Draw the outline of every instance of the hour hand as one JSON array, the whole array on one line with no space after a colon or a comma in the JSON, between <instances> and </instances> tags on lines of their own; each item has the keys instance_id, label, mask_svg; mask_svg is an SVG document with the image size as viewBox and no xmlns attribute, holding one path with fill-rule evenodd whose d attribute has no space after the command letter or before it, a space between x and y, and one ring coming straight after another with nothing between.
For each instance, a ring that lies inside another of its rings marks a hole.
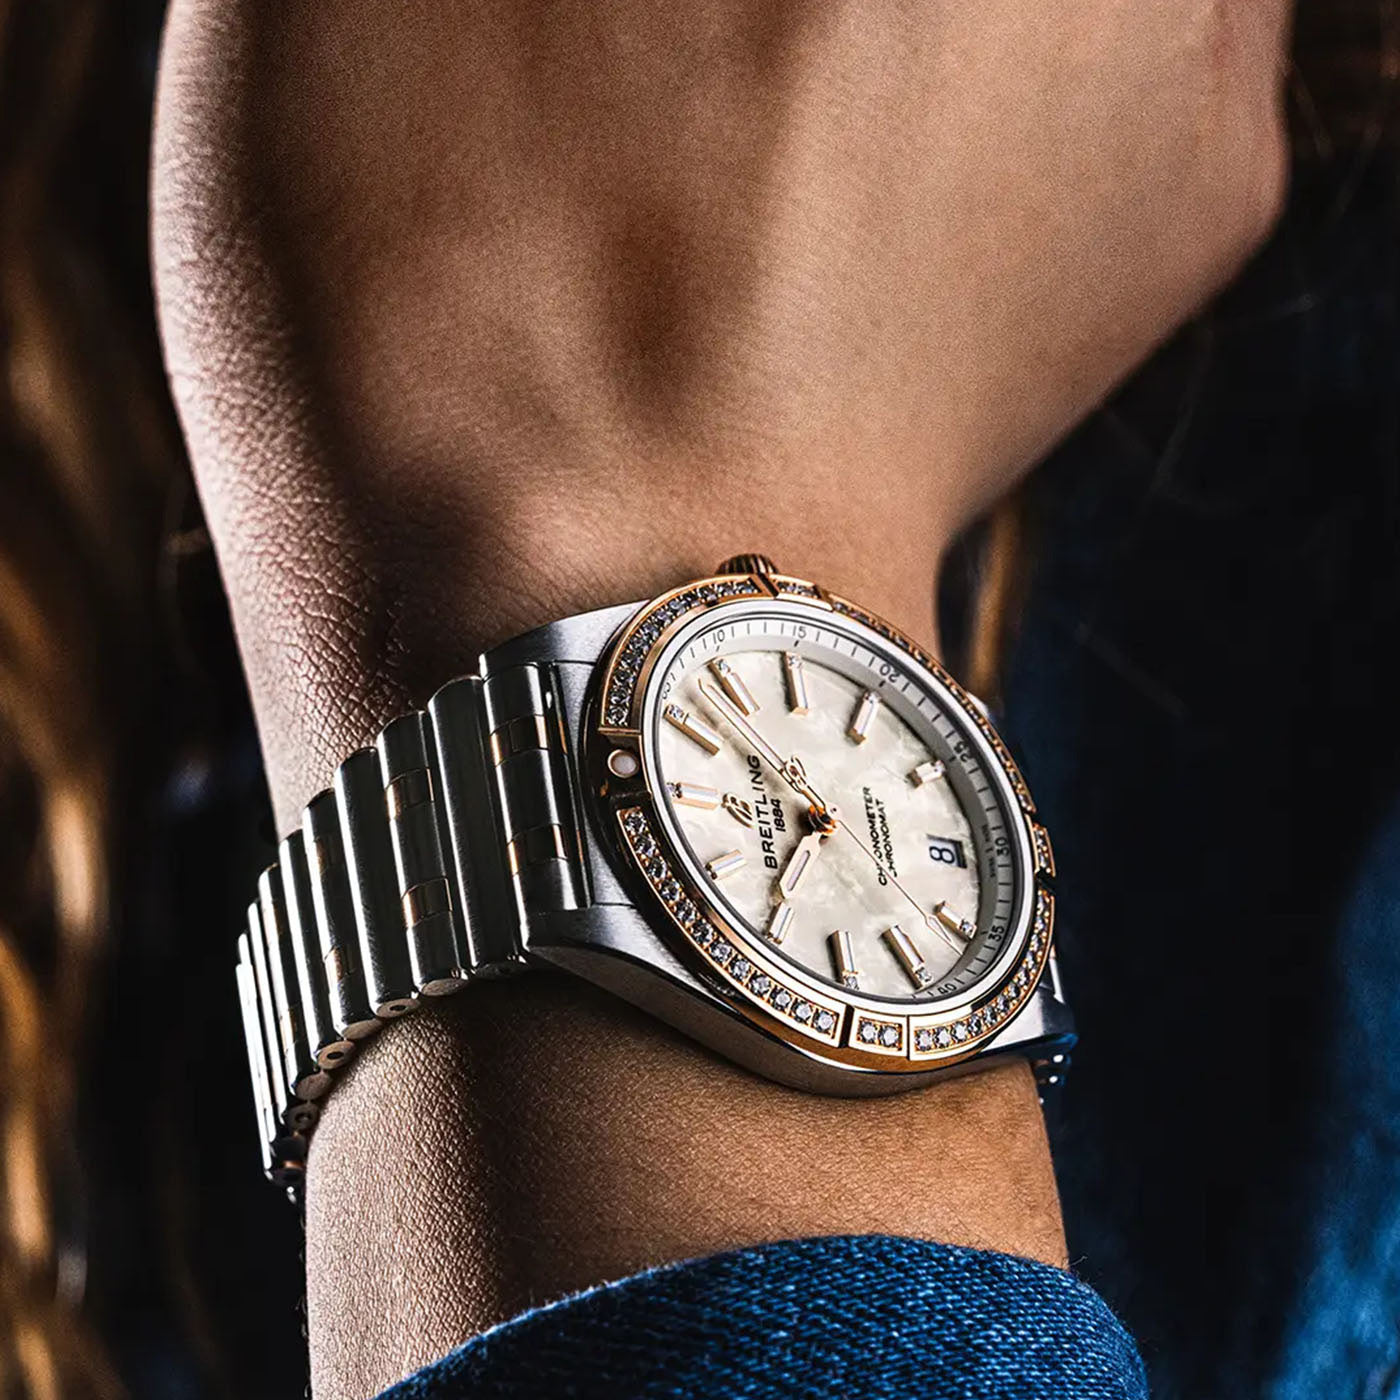
<instances>
[{"instance_id":1,"label":"hour hand","mask_svg":"<svg viewBox=\"0 0 1400 1400\"><path fill-rule=\"evenodd\" d=\"M813 832L800 840L792 852L777 882L777 890L781 899L791 899L800 887L816 860L825 837L820 833Z\"/></svg>"}]
</instances>

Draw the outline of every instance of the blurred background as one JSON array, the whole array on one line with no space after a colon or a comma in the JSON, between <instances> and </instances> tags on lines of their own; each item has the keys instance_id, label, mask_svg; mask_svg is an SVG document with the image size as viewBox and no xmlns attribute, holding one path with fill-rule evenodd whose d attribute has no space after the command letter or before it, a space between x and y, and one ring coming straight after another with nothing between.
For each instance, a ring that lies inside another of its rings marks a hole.
<instances>
[{"instance_id":1,"label":"blurred background","mask_svg":"<svg viewBox=\"0 0 1400 1400\"><path fill-rule=\"evenodd\" d=\"M1161 1397L1400 1396L1400 847L1400 661L1400 14L1392 0L1303 0L1289 85L1296 172L1284 224L1234 288L1043 466L1016 500L972 533L946 571L940 601L954 668L1001 701L1006 725L1058 840L1065 971L1085 1036L1074 1076L1052 1117L1075 1264L1136 1331ZM293 1397L306 1392L299 1220L260 1176L230 969L239 908L272 840L255 737L215 567L162 376L147 265L147 158L161 7L157 0L0 0L0 1094L0 1393L7 1397Z\"/></svg>"}]
</instances>

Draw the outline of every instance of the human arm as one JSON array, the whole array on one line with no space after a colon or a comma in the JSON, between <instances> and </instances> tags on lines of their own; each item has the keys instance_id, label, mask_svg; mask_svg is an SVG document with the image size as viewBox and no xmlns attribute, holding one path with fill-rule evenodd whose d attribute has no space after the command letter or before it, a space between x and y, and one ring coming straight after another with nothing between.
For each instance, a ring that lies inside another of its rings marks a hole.
<instances>
[{"instance_id":1,"label":"human arm","mask_svg":"<svg viewBox=\"0 0 1400 1400\"><path fill-rule=\"evenodd\" d=\"M1282 5L1127 7L1094 0L1047 9L1011 1L946 8L734 4L558 6L325 3L314 7L176 0L164 60L156 169L156 246L166 351L243 647L281 825L387 717L470 665L476 650L538 621L648 594L743 547L762 548L933 641L933 573L948 542L1229 274L1269 224L1281 180L1276 78L1284 17ZM1062 1260L1054 1186L1030 1075L1008 1069L875 1104L808 1097L751 1078L601 995L545 979L469 991L447 1011L413 1018L376 1043L332 1098L309 1165L308 1288L316 1388L328 1397L363 1395L524 1304L650 1264L777 1236L884 1230Z\"/></svg>"}]
</instances>

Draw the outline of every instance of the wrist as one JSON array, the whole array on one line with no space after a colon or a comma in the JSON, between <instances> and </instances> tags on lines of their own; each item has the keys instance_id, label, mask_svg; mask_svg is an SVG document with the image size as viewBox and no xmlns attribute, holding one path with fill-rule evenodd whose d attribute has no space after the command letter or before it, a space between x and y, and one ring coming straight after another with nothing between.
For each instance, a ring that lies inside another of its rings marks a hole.
<instances>
[{"instance_id":1,"label":"wrist","mask_svg":"<svg viewBox=\"0 0 1400 1400\"><path fill-rule=\"evenodd\" d=\"M454 1001L400 1022L370 1045L329 1101L313 1145L307 1196L308 1305L317 1395L367 1395L483 1328L527 1306L654 1264L772 1239L828 1234L893 1233L989 1248L1063 1265L1064 1247L1043 1125L1029 1069L1016 1064L885 1099L834 1099L783 1089L718 1059L639 1012L572 980L537 977L471 988Z\"/></svg>"},{"instance_id":2,"label":"wrist","mask_svg":"<svg viewBox=\"0 0 1400 1400\"><path fill-rule=\"evenodd\" d=\"M249 666L280 829L287 829L343 756L364 744L397 712L422 704L444 682L473 668L480 651L538 625L597 608L648 598L689 577L704 577L738 549L755 548L774 554L780 567L855 598L936 651L933 604L937 562L952 532L926 504L937 493L909 473L894 474L880 497L836 483L820 489L810 482L797 504L766 486L766 463L742 460L736 452L720 465L702 468L680 459L610 464L564 486L514 479L504 467L492 468L479 490L471 484L484 467L410 483L386 472L353 482L335 536L300 523L320 597L304 598L273 634L279 645L263 640ZM348 585L337 576L336 561L349 552L356 560L355 578Z\"/></svg>"}]
</instances>

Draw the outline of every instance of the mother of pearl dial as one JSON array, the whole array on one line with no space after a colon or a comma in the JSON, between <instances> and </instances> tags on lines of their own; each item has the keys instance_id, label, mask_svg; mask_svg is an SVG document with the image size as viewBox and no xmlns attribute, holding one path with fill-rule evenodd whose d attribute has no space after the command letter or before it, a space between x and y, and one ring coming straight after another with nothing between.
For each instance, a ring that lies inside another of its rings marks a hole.
<instances>
[{"instance_id":1,"label":"mother of pearl dial","mask_svg":"<svg viewBox=\"0 0 1400 1400\"><path fill-rule=\"evenodd\" d=\"M1013 935L1022 884L1005 796L962 716L911 673L843 627L759 613L695 630L666 660L649 713L654 790L692 872L717 907L763 945L822 981L867 997L921 1003L961 997L997 963Z\"/></svg>"}]
</instances>

